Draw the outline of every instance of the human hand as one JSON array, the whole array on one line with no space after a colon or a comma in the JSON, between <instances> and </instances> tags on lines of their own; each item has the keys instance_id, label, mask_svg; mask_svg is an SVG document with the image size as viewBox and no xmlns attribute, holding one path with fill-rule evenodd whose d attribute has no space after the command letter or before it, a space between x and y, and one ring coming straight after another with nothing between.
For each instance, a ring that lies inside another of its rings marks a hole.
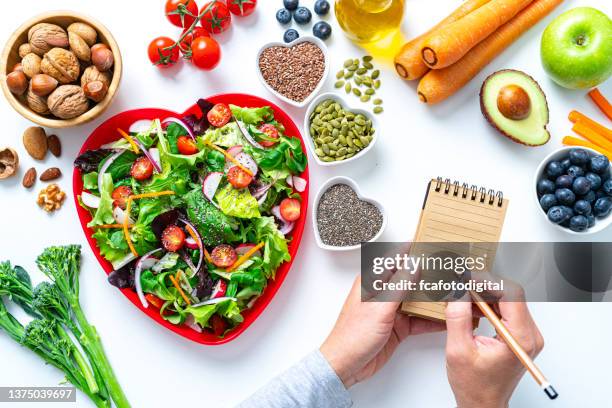
<instances>
[{"instance_id":1,"label":"human hand","mask_svg":"<svg viewBox=\"0 0 612 408\"><path fill-rule=\"evenodd\" d=\"M400 302L362 302L360 293L361 277L357 277L347 298L336 323L330 334L321 347L320 350L347 388L370 377L383 367L400 343L409 335L413 335L444 330L444 324L434 322L397 313Z\"/></svg>"},{"instance_id":2,"label":"human hand","mask_svg":"<svg viewBox=\"0 0 612 408\"><path fill-rule=\"evenodd\" d=\"M446 311L447 342L446 349L447 370L449 382L454 393L459 408L490 408L507 407L512 393L526 370L504 341L499 337L473 336L472 303L467 301L456 301L448 304ZM500 301L496 306L503 323L526 352L533 358L541 351L544 345L543 337L532 318L525 302L508 302Z\"/></svg>"}]
</instances>

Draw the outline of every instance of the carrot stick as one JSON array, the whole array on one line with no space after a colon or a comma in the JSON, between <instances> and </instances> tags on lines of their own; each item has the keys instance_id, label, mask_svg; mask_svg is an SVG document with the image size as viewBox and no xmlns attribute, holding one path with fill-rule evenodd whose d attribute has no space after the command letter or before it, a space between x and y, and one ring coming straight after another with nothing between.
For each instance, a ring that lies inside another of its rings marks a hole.
<instances>
[{"instance_id":1,"label":"carrot stick","mask_svg":"<svg viewBox=\"0 0 612 408\"><path fill-rule=\"evenodd\" d=\"M572 130L576 133L582 136L591 142L598 145L607 150L612 151L612 142L611 142L587 125L581 122L577 122L573 127Z\"/></svg>"},{"instance_id":2,"label":"carrot stick","mask_svg":"<svg viewBox=\"0 0 612 408\"><path fill-rule=\"evenodd\" d=\"M569 146L577 146L590 148L597 151L606 156L612 161L612 153L606 150L601 147L587 141L575 137L569 136L563 137L563 144Z\"/></svg>"},{"instance_id":3,"label":"carrot stick","mask_svg":"<svg viewBox=\"0 0 612 408\"><path fill-rule=\"evenodd\" d=\"M181 296L185 301L187 305L191 305L191 302L182 289L179 284L177 278L175 278L172 274L168 275L171 281L178 291ZM178 278L180 271L176 273Z\"/></svg>"},{"instance_id":4,"label":"carrot stick","mask_svg":"<svg viewBox=\"0 0 612 408\"><path fill-rule=\"evenodd\" d=\"M608 139L608 140L612 141L612 130L602 125L579 112L575 110L570 112L568 119L573 123L581 122L590 127L598 133L602 135Z\"/></svg>"},{"instance_id":5,"label":"carrot stick","mask_svg":"<svg viewBox=\"0 0 612 408\"><path fill-rule=\"evenodd\" d=\"M464 86L490 62L508 47L525 32L540 21L564 0L536 0L486 39L478 44L456 63L446 68L429 71L421 80L417 89L418 96L423 103L434 104L446 99Z\"/></svg>"},{"instance_id":6,"label":"carrot stick","mask_svg":"<svg viewBox=\"0 0 612 408\"><path fill-rule=\"evenodd\" d=\"M131 146L135 153L138 154L140 153L138 146L130 135L121 129L117 127L117 131L121 134L122 137L126 139Z\"/></svg>"},{"instance_id":7,"label":"carrot stick","mask_svg":"<svg viewBox=\"0 0 612 408\"><path fill-rule=\"evenodd\" d=\"M412 80L417 79L426 74L429 69L422 60L421 53L422 44L428 35L440 28L456 21L490 1L491 0L467 0L460 6L444 19L425 33L413 39L405 44L394 59L396 70L400 76L407 80Z\"/></svg>"},{"instance_id":8,"label":"carrot stick","mask_svg":"<svg viewBox=\"0 0 612 408\"><path fill-rule=\"evenodd\" d=\"M128 227L130 210L131 210L132 198L132 196L129 196L127 200L126 211L123 224L123 230L125 238L128 244L128 246L130 250L134 256L138 257L139 255L134 246L131 240L131 238Z\"/></svg>"},{"instance_id":9,"label":"carrot stick","mask_svg":"<svg viewBox=\"0 0 612 408\"><path fill-rule=\"evenodd\" d=\"M92 227L94 228L99 229L113 229L117 228L118 229L123 228L123 224L106 224L102 225L98 225ZM132 225L128 225L128 227L132 227Z\"/></svg>"},{"instance_id":10,"label":"carrot stick","mask_svg":"<svg viewBox=\"0 0 612 408\"><path fill-rule=\"evenodd\" d=\"M240 163L240 162L231 155L229 154L223 149L207 141L207 142L204 143L211 148L221 153L229 160L242 170L251 176L253 176L253 172L252 172L241 164Z\"/></svg>"},{"instance_id":11,"label":"carrot stick","mask_svg":"<svg viewBox=\"0 0 612 408\"><path fill-rule=\"evenodd\" d=\"M422 57L426 65L433 69L441 69L453 64L463 57L469 50L492 34L501 26L509 21L534 0L493 0L455 22L436 30L426 38L422 45L421 51Z\"/></svg>"},{"instance_id":12,"label":"carrot stick","mask_svg":"<svg viewBox=\"0 0 612 408\"><path fill-rule=\"evenodd\" d=\"M256 252L261 248L264 246L264 242L260 242L260 243L252 248L247 252L244 254L232 265L226 269L226 272L232 272L246 261Z\"/></svg>"},{"instance_id":13,"label":"carrot stick","mask_svg":"<svg viewBox=\"0 0 612 408\"><path fill-rule=\"evenodd\" d=\"M205 257L206 258L208 262L212 263L212 259L209 253L206 249L203 244L198 238L196 234L189 225L186 225L185 227L187 231L194 241L195 241L200 245L201 249L204 253Z\"/></svg>"},{"instance_id":14,"label":"carrot stick","mask_svg":"<svg viewBox=\"0 0 612 408\"><path fill-rule=\"evenodd\" d=\"M598 88L593 88L588 94L593 101L598 107L607 117L608 119L612 120L612 106L599 90Z\"/></svg>"}]
</instances>

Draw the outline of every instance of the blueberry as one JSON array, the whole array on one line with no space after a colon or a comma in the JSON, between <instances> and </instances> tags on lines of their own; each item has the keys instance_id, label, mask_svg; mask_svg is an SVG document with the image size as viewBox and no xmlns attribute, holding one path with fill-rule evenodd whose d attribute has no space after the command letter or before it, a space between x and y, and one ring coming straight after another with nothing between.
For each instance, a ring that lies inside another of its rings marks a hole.
<instances>
[{"instance_id":1,"label":"blueberry","mask_svg":"<svg viewBox=\"0 0 612 408\"><path fill-rule=\"evenodd\" d=\"M540 204L542 208L545 212L549 210L551 207L555 206L559 203L558 202L554 194L546 194L542 196L540 200Z\"/></svg>"},{"instance_id":2,"label":"blueberry","mask_svg":"<svg viewBox=\"0 0 612 408\"><path fill-rule=\"evenodd\" d=\"M573 165L569 167L567 171L567 174L575 178L578 177L584 176L585 175L585 171L582 167L575 165Z\"/></svg>"},{"instance_id":3,"label":"blueberry","mask_svg":"<svg viewBox=\"0 0 612 408\"><path fill-rule=\"evenodd\" d=\"M277 21L281 24L286 24L290 23L292 17L291 13L288 9L284 8L277 10L276 17Z\"/></svg>"},{"instance_id":4,"label":"blueberry","mask_svg":"<svg viewBox=\"0 0 612 408\"><path fill-rule=\"evenodd\" d=\"M330 5L328 1L324 0L317 0L314 6L314 9L315 13L321 16L327 15L330 9Z\"/></svg>"},{"instance_id":5,"label":"blueberry","mask_svg":"<svg viewBox=\"0 0 612 408\"><path fill-rule=\"evenodd\" d=\"M564 170L560 162L556 161L555 161L548 163L546 170L546 173L550 179L555 179L564 173Z\"/></svg>"},{"instance_id":6,"label":"blueberry","mask_svg":"<svg viewBox=\"0 0 612 408\"><path fill-rule=\"evenodd\" d=\"M558 201L561 205L572 206L574 203L576 199L574 192L569 189L565 188L561 188L561 189L556 190L555 195Z\"/></svg>"},{"instance_id":7,"label":"blueberry","mask_svg":"<svg viewBox=\"0 0 612 408\"><path fill-rule=\"evenodd\" d=\"M572 164L579 165L583 165L588 163L589 159L589 155L587 151L583 149L572 149L569 153L569 158Z\"/></svg>"},{"instance_id":8,"label":"blueberry","mask_svg":"<svg viewBox=\"0 0 612 408\"><path fill-rule=\"evenodd\" d=\"M578 215L573 217L570 220L569 228L573 231L578 232L583 232L587 230L588 226L588 218L582 215Z\"/></svg>"},{"instance_id":9,"label":"blueberry","mask_svg":"<svg viewBox=\"0 0 612 408\"><path fill-rule=\"evenodd\" d=\"M597 194L593 191L589 191L586 195L581 196L579 199L587 202L591 204L595 202L597 198L596 195Z\"/></svg>"},{"instance_id":10,"label":"blueberry","mask_svg":"<svg viewBox=\"0 0 612 408\"><path fill-rule=\"evenodd\" d=\"M567 175L561 175L556 179L555 184L557 188L572 188L574 180L575 179L571 176Z\"/></svg>"},{"instance_id":11,"label":"blueberry","mask_svg":"<svg viewBox=\"0 0 612 408\"><path fill-rule=\"evenodd\" d=\"M591 172L587 173L585 177L588 179L591 184L591 190L597 190L601 187L602 183L601 177L594 173Z\"/></svg>"},{"instance_id":12,"label":"blueberry","mask_svg":"<svg viewBox=\"0 0 612 408\"><path fill-rule=\"evenodd\" d=\"M612 208L612 200L608 197L603 197L596 200L593 209L593 214L597 217L601 218L605 217L609 215Z\"/></svg>"},{"instance_id":13,"label":"blueberry","mask_svg":"<svg viewBox=\"0 0 612 408\"><path fill-rule=\"evenodd\" d=\"M565 213L567 218L567 221L569 221L569 219L575 215L574 212L572 208L564 205L560 206Z\"/></svg>"},{"instance_id":14,"label":"blueberry","mask_svg":"<svg viewBox=\"0 0 612 408\"><path fill-rule=\"evenodd\" d=\"M554 206L549 209L547 213L547 216L550 221L556 224L560 224L568 219L568 215L566 211L560 206Z\"/></svg>"},{"instance_id":15,"label":"blueberry","mask_svg":"<svg viewBox=\"0 0 612 408\"><path fill-rule=\"evenodd\" d=\"M555 189L555 183L547 179L542 179L538 181L537 186L536 188L539 195L549 194L554 193Z\"/></svg>"},{"instance_id":16,"label":"blueberry","mask_svg":"<svg viewBox=\"0 0 612 408\"><path fill-rule=\"evenodd\" d=\"M313 32L314 36L319 38L323 40L325 40L330 37L332 30L331 26L326 22L324 21L318 21L313 27Z\"/></svg>"},{"instance_id":17,"label":"blueberry","mask_svg":"<svg viewBox=\"0 0 612 408\"><path fill-rule=\"evenodd\" d=\"M299 0L283 0L283 4L286 9L292 11L297 9L299 5Z\"/></svg>"},{"instance_id":18,"label":"blueberry","mask_svg":"<svg viewBox=\"0 0 612 408\"><path fill-rule=\"evenodd\" d=\"M567 171L567 170L571 165L572 164L569 158L565 158L560 162L564 170Z\"/></svg>"},{"instance_id":19,"label":"blueberry","mask_svg":"<svg viewBox=\"0 0 612 408\"><path fill-rule=\"evenodd\" d=\"M608 197L608 194L602 189L601 189L597 191L595 195L597 200L598 198Z\"/></svg>"},{"instance_id":20,"label":"blueberry","mask_svg":"<svg viewBox=\"0 0 612 408\"><path fill-rule=\"evenodd\" d=\"M585 177L577 177L574 181L572 186L573 192L577 195L583 195L588 193L591 189L591 182Z\"/></svg>"},{"instance_id":21,"label":"blueberry","mask_svg":"<svg viewBox=\"0 0 612 408\"><path fill-rule=\"evenodd\" d=\"M592 215L588 215L590 216L587 216L588 224L588 228L590 228L594 226L596 222L596 218Z\"/></svg>"},{"instance_id":22,"label":"blueberry","mask_svg":"<svg viewBox=\"0 0 612 408\"><path fill-rule=\"evenodd\" d=\"M284 34L283 39L285 43L289 43L299 38L299 34L297 30L293 29L288 29Z\"/></svg>"},{"instance_id":23,"label":"blueberry","mask_svg":"<svg viewBox=\"0 0 612 408\"><path fill-rule=\"evenodd\" d=\"M590 170L598 174L602 174L609 170L610 163L607 157L602 155L595 155L597 156L593 156L590 160Z\"/></svg>"},{"instance_id":24,"label":"blueberry","mask_svg":"<svg viewBox=\"0 0 612 408\"><path fill-rule=\"evenodd\" d=\"M583 215L587 216L591 214L592 210L591 205L588 201L584 200L577 200L574 206L574 211L576 214Z\"/></svg>"},{"instance_id":25,"label":"blueberry","mask_svg":"<svg viewBox=\"0 0 612 408\"><path fill-rule=\"evenodd\" d=\"M612 180L608 180L604 182L602 188L603 192L607 195L612 196Z\"/></svg>"},{"instance_id":26,"label":"blueberry","mask_svg":"<svg viewBox=\"0 0 612 408\"><path fill-rule=\"evenodd\" d=\"M605 173L600 174L602 181L603 182L608 180L612 178L612 172L608 171L603 172Z\"/></svg>"},{"instance_id":27,"label":"blueberry","mask_svg":"<svg viewBox=\"0 0 612 408\"><path fill-rule=\"evenodd\" d=\"M305 7L300 7L295 11L293 16L296 23L301 25L309 23L311 21L312 15L309 9Z\"/></svg>"}]
</instances>

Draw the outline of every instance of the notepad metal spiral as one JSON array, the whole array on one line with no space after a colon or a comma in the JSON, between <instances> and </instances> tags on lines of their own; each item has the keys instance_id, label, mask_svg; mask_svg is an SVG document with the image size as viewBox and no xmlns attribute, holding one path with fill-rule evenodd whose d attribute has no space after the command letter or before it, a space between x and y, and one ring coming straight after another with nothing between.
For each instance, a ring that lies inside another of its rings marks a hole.
<instances>
[{"instance_id":1,"label":"notepad metal spiral","mask_svg":"<svg viewBox=\"0 0 612 408\"><path fill-rule=\"evenodd\" d=\"M454 196L458 196L461 189L461 197L464 199L469 199L473 201L477 200L481 203L487 202L487 196L489 205L494 205L497 198L497 206L502 208L503 202L503 192L498 190L498 191L491 189L487 190L486 188L473 185L470 188L467 183L461 183L456 180L452 182L450 178L443 179L442 177L437 177L435 189L436 192L442 192L445 194L451 194L451 189L453 189L452 194ZM471 192L470 197L468 197L468 192Z\"/></svg>"}]
</instances>

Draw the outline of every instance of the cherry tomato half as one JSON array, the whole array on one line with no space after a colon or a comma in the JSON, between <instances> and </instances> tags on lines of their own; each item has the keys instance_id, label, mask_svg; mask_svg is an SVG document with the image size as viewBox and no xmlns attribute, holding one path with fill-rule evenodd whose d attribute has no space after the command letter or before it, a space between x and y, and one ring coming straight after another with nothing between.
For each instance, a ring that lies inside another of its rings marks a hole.
<instances>
[{"instance_id":1,"label":"cherry tomato half","mask_svg":"<svg viewBox=\"0 0 612 408\"><path fill-rule=\"evenodd\" d=\"M220 337L224 334L228 327L228 323L227 322L223 317L218 314L215 313L210 319L210 321L213 333L218 337Z\"/></svg>"},{"instance_id":2,"label":"cherry tomato half","mask_svg":"<svg viewBox=\"0 0 612 408\"><path fill-rule=\"evenodd\" d=\"M218 0L214 0L204 5L202 9L203 15L200 21L201 26L211 33L218 34L228 29L231 22L231 15L226 4Z\"/></svg>"},{"instance_id":3,"label":"cherry tomato half","mask_svg":"<svg viewBox=\"0 0 612 408\"><path fill-rule=\"evenodd\" d=\"M300 217L301 209L301 205L300 201L294 198L286 198L280 202L280 212L282 217L287 221L291 222L295 221Z\"/></svg>"},{"instance_id":4,"label":"cherry tomato half","mask_svg":"<svg viewBox=\"0 0 612 408\"><path fill-rule=\"evenodd\" d=\"M162 236L162 245L167 251L172 252L176 252L180 250L184 245L186 236L184 232L181 228L176 225L170 225L163 231Z\"/></svg>"},{"instance_id":5,"label":"cherry tomato half","mask_svg":"<svg viewBox=\"0 0 612 408\"><path fill-rule=\"evenodd\" d=\"M274 139L278 139L279 138L279 134L277 129L274 125L266 123L261 125L260 125L258 129L259 130L264 133L267 137ZM262 146L266 147L270 147L277 143L276 141L264 140L260 140L259 142Z\"/></svg>"},{"instance_id":6,"label":"cherry tomato half","mask_svg":"<svg viewBox=\"0 0 612 408\"><path fill-rule=\"evenodd\" d=\"M151 177L153 173L154 167L148 158L144 156L137 159L132 165L131 170L131 176L135 179L139 181L147 180Z\"/></svg>"},{"instance_id":7,"label":"cherry tomato half","mask_svg":"<svg viewBox=\"0 0 612 408\"><path fill-rule=\"evenodd\" d=\"M198 8L195 0L166 0L165 13L168 20L174 25L178 27L190 27L195 20L195 18L198 14Z\"/></svg>"},{"instance_id":8,"label":"cherry tomato half","mask_svg":"<svg viewBox=\"0 0 612 408\"><path fill-rule=\"evenodd\" d=\"M173 65L179 60L179 48L175 47L171 50L163 48L172 47L175 43L175 41L168 37L157 37L148 45L148 55L150 62L160 68L165 68Z\"/></svg>"},{"instance_id":9,"label":"cherry tomato half","mask_svg":"<svg viewBox=\"0 0 612 408\"><path fill-rule=\"evenodd\" d=\"M220 268L225 268L229 267L235 263L237 259L237 254L234 248L227 244L222 244L217 246L212 250L211 254L211 258L214 265Z\"/></svg>"},{"instance_id":10,"label":"cherry tomato half","mask_svg":"<svg viewBox=\"0 0 612 408\"><path fill-rule=\"evenodd\" d=\"M126 209L127 201L128 197L132 195L133 193L132 189L128 186L120 186L113 190L111 197L113 198L113 205L122 209Z\"/></svg>"},{"instance_id":11,"label":"cherry tomato half","mask_svg":"<svg viewBox=\"0 0 612 408\"><path fill-rule=\"evenodd\" d=\"M221 58L221 49L217 41L213 38L201 36L193 39L191 46L192 54L191 61L196 67L205 70L212 70L217 66Z\"/></svg>"},{"instance_id":12,"label":"cherry tomato half","mask_svg":"<svg viewBox=\"0 0 612 408\"><path fill-rule=\"evenodd\" d=\"M199 150L195 142L191 137L187 136L180 136L177 140L177 147L180 154L185 155L190 155L195 154L199 152Z\"/></svg>"},{"instance_id":13,"label":"cherry tomato half","mask_svg":"<svg viewBox=\"0 0 612 408\"><path fill-rule=\"evenodd\" d=\"M198 26L193 28L192 32L185 34L189 29L189 27L185 29L181 35L181 38L184 34L183 40L180 43L181 52L186 59L191 59L192 51L191 47L193 40L199 37L208 37L211 35L203 28Z\"/></svg>"},{"instance_id":14,"label":"cherry tomato half","mask_svg":"<svg viewBox=\"0 0 612 408\"><path fill-rule=\"evenodd\" d=\"M214 105L212 109L207 113L207 118L209 123L213 126L218 128L223 126L227 124L231 118L231 110L227 104L223 103L219 103Z\"/></svg>"},{"instance_id":15,"label":"cherry tomato half","mask_svg":"<svg viewBox=\"0 0 612 408\"><path fill-rule=\"evenodd\" d=\"M257 0L226 0L227 5L231 13L238 16L247 16L253 13L257 4Z\"/></svg>"},{"instance_id":16,"label":"cherry tomato half","mask_svg":"<svg viewBox=\"0 0 612 408\"><path fill-rule=\"evenodd\" d=\"M237 166L232 166L229 170L227 174L227 178L230 183L234 188L239 189L247 187L254 178L249 174Z\"/></svg>"}]
</instances>

